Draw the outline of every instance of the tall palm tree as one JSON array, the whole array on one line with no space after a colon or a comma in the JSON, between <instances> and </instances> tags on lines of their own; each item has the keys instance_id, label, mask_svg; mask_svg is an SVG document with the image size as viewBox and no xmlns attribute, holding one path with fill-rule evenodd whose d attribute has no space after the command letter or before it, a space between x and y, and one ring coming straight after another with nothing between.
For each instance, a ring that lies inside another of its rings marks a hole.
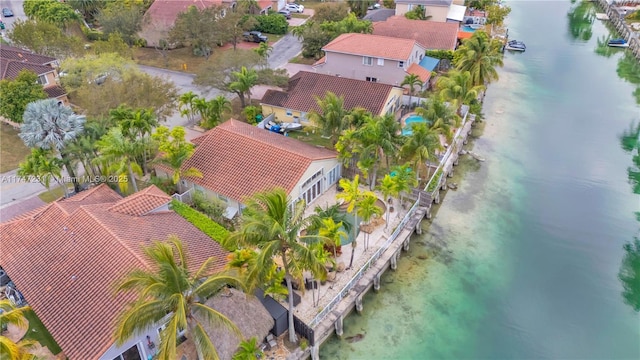
<instances>
[{"instance_id":1,"label":"tall palm tree","mask_svg":"<svg viewBox=\"0 0 640 360\"><path fill-rule=\"evenodd\" d=\"M315 97L315 99L320 111L313 110L309 112L308 116L312 123L323 132L323 135L330 137L332 146L336 145L339 136L345 128L345 118L346 112L344 108L344 96L338 96L332 92L328 91L323 98Z\"/></svg>"},{"instance_id":2,"label":"tall palm tree","mask_svg":"<svg viewBox=\"0 0 640 360\"><path fill-rule=\"evenodd\" d=\"M193 100L193 108L195 113L199 115L201 119L201 123L203 123L207 121L211 116L211 109L212 111L211 103L204 98L197 98Z\"/></svg>"},{"instance_id":3,"label":"tall palm tree","mask_svg":"<svg viewBox=\"0 0 640 360\"><path fill-rule=\"evenodd\" d=\"M358 208L357 212L362 218L364 222L368 225L374 215L382 215L382 209L375 205L378 199L374 192L368 191L363 194L358 204ZM369 233L365 232L364 235L364 245L365 251L368 249Z\"/></svg>"},{"instance_id":4,"label":"tall palm tree","mask_svg":"<svg viewBox=\"0 0 640 360\"><path fill-rule=\"evenodd\" d=\"M191 91L182 94L178 97L179 111L181 116L186 116L189 122L189 123L193 123L195 119L196 110L194 106L194 101L199 97Z\"/></svg>"},{"instance_id":5,"label":"tall palm tree","mask_svg":"<svg viewBox=\"0 0 640 360\"><path fill-rule=\"evenodd\" d=\"M439 78L437 84L437 88L439 91L439 95L442 100L450 102L453 104L455 109L459 109L460 105L464 104L467 105L477 100L479 94L485 87L481 85L474 86L471 77L471 73L468 71L462 71L452 70L445 76Z\"/></svg>"},{"instance_id":6,"label":"tall palm tree","mask_svg":"<svg viewBox=\"0 0 640 360\"><path fill-rule=\"evenodd\" d=\"M209 129L214 127L221 123L224 112L231 112L232 110L230 101L222 95L218 95L218 96L208 102L210 110L209 111L209 117L206 119L203 118L203 126Z\"/></svg>"},{"instance_id":7,"label":"tall palm tree","mask_svg":"<svg viewBox=\"0 0 640 360\"><path fill-rule=\"evenodd\" d=\"M492 40L486 32L482 31L476 31L471 38L464 40L463 44L456 50L454 57L456 69L463 72L468 71L470 72L473 85L483 85L499 78L495 67L503 65L502 55L500 51L502 44L497 40Z\"/></svg>"},{"instance_id":8,"label":"tall palm tree","mask_svg":"<svg viewBox=\"0 0 640 360\"><path fill-rule=\"evenodd\" d=\"M401 207L403 205L403 194L405 194L412 190L417 184L417 178L413 175L413 171L408 164L398 166L394 167L392 173L393 174L392 178L395 184L395 192L399 193Z\"/></svg>"},{"instance_id":9,"label":"tall palm tree","mask_svg":"<svg viewBox=\"0 0 640 360\"><path fill-rule=\"evenodd\" d=\"M386 174L382 180L378 188L382 194L387 204L385 229L387 229L389 221L390 212L389 205L393 204L389 200L398 195L394 181L390 174Z\"/></svg>"},{"instance_id":10,"label":"tall palm tree","mask_svg":"<svg viewBox=\"0 0 640 360\"><path fill-rule=\"evenodd\" d=\"M127 116L119 122L123 134L132 142L139 141L142 146L142 155L141 167L144 174L148 173L147 165L148 157L148 148L150 144L149 137L155 127L157 127L159 123L153 109L149 108L147 109L129 109Z\"/></svg>"},{"instance_id":11,"label":"tall palm tree","mask_svg":"<svg viewBox=\"0 0 640 360\"><path fill-rule=\"evenodd\" d=\"M293 319L294 310L292 280L301 279L303 271L309 271L314 274L315 278L325 279L327 272L323 261L317 258L317 251L312 244L320 245L318 235L311 235L299 236L301 230L306 229L310 223L310 218L304 216L305 205L304 201L297 201L291 205L285 189L277 188L269 191L258 193L246 200L246 207L243 211L239 229L228 237L226 243L240 247L253 247L258 249L258 257L256 261L262 279L274 264L274 258L278 256L284 269L288 295L289 313L288 317L289 333L289 341L293 343L297 341Z\"/></svg>"},{"instance_id":12,"label":"tall palm tree","mask_svg":"<svg viewBox=\"0 0 640 360\"><path fill-rule=\"evenodd\" d=\"M404 77L404 78L400 85L401 87L408 86L409 86L409 106L411 109L412 105L412 97L415 91L415 86L419 86L420 88L423 84L423 80L422 82L417 74L409 74Z\"/></svg>"},{"instance_id":13,"label":"tall palm tree","mask_svg":"<svg viewBox=\"0 0 640 360\"><path fill-rule=\"evenodd\" d=\"M248 99L249 104L251 104L251 89L257 84L258 76L256 70L252 69L248 69L243 65L239 71L235 71L231 73L232 82L228 86L230 90L238 95L241 103L242 108L246 108L245 95Z\"/></svg>"},{"instance_id":14,"label":"tall palm tree","mask_svg":"<svg viewBox=\"0 0 640 360\"><path fill-rule=\"evenodd\" d=\"M388 167L390 162L389 158L394 156L402 143L402 138L400 135L400 126L393 116L388 114L384 116L378 116L366 119L365 123L361 128L357 130L355 135L356 141L353 151L359 156L359 162L361 170L368 174L368 180L370 189L374 189L377 179L377 173L383 156L384 156Z\"/></svg>"},{"instance_id":15,"label":"tall palm tree","mask_svg":"<svg viewBox=\"0 0 640 360\"><path fill-rule=\"evenodd\" d=\"M355 130L359 129L365 123L368 118L372 117L372 115L369 111L364 108L360 107L356 107L351 110L343 117L345 128L349 128Z\"/></svg>"},{"instance_id":16,"label":"tall palm tree","mask_svg":"<svg viewBox=\"0 0 640 360\"><path fill-rule=\"evenodd\" d=\"M0 335L0 358L3 360L35 360L36 356L31 353L38 342L31 340L22 340L16 343L7 337ZM7 299L0 300L0 324L5 325L12 324L25 331L28 327L28 323L24 316L24 312L30 310L30 307L17 308Z\"/></svg>"},{"instance_id":17,"label":"tall palm tree","mask_svg":"<svg viewBox=\"0 0 640 360\"><path fill-rule=\"evenodd\" d=\"M218 355L214 345L203 325L222 326L234 332L237 337L242 339L242 334L235 324L221 313L205 304L204 301L218 292L226 285L243 286L242 282L236 277L224 272L213 273L211 269L215 258L209 258L201 264L197 271L191 272L184 246L179 238L172 236L167 241L154 243L147 247L143 247L143 253L149 265L149 269L134 269L116 282L116 293L134 291L138 297L118 318L114 337L118 346L122 345L133 336L157 324L168 316L165 328L161 332L161 342L158 347L160 359L176 359L177 338L178 332L183 330L193 337L199 359L218 360Z\"/></svg>"},{"instance_id":18,"label":"tall palm tree","mask_svg":"<svg viewBox=\"0 0 640 360\"><path fill-rule=\"evenodd\" d=\"M354 215L353 238L352 243L352 251L348 268L352 268L355 250L357 246L356 241L359 227L357 206L362 196L362 192L359 187L359 175L355 175L353 182L346 179L340 179L339 184L343 191L335 195L339 199L343 199L348 204L347 211L349 213L353 213Z\"/></svg>"},{"instance_id":19,"label":"tall palm tree","mask_svg":"<svg viewBox=\"0 0 640 360\"><path fill-rule=\"evenodd\" d=\"M127 193L129 183L133 185L134 192L139 191L134 174L142 175L142 169L135 161L137 156L142 152L143 145L139 140L133 141L124 137L121 127L114 127L96 143L101 156L95 160L106 165L109 173L118 176L118 185L123 193Z\"/></svg>"},{"instance_id":20,"label":"tall palm tree","mask_svg":"<svg viewBox=\"0 0 640 360\"><path fill-rule=\"evenodd\" d=\"M23 123L21 127L21 131L19 135L27 147L58 151L68 173L73 183L75 192L80 192L80 186L75 171L72 160L63 150L67 144L82 134L86 119L84 116L74 114L70 108L58 103L57 99L45 99L36 101L28 104L23 117Z\"/></svg>"},{"instance_id":21,"label":"tall palm tree","mask_svg":"<svg viewBox=\"0 0 640 360\"><path fill-rule=\"evenodd\" d=\"M182 177L202 177L202 173L197 169L193 167L185 169L181 169L184 162L192 156L195 150L194 145L186 140L186 133L183 127L178 126L170 130L166 127L160 125L152 136L158 143L158 150L161 152L155 161L168 167L173 171L172 178L173 184L177 184Z\"/></svg>"},{"instance_id":22,"label":"tall palm tree","mask_svg":"<svg viewBox=\"0 0 640 360\"><path fill-rule=\"evenodd\" d=\"M416 109L416 113L426 119L427 119L430 128L445 136L449 142L451 140L453 135L451 129L452 127L460 125L460 118L452 107L435 97L433 97L422 106Z\"/></svg>"},{"instance_id":23,"label":"tall palm tree","mask_svg":"<svg viewBox=\"0 0 640 360\"><path fill-rule=\"evenodd\" d=\"M401 154L405 160L412 161L416 170L416 177L419 178L422 167L426 166L426 162L432 160L436 159L435 154L436 151L442 148L437 132L426 125L422 123L415 123L412 127L412 134L407 138L405 143L401 149ZM427 173L427 181L430 176L430 170Z\"/></svg>"}]
</instances>

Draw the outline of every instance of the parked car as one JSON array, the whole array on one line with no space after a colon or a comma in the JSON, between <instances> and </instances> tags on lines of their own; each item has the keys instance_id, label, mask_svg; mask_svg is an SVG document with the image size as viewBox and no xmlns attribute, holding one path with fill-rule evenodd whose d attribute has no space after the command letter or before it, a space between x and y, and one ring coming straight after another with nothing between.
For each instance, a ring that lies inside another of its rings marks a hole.
<instances>
[{"instance_id":1,"label":"parked car","mask_svg":"<svg viewBox=\"0 0 640 360\"><path fill-rule=\"evenodd\" d=\"M374 4L368 7L368 10L371 10L378 9L382 6L378 3L374 3Z\"/></svg>"},{"instance_id":2,"label":"parked car","mask_svg":"<svg viewBox=\"0 0 640 360\"><path fill-rule=\"evenodd\" d=\"M0 20L0 30L4 30L6 27L4 23Z\"/></svg>"},{"instance_id":3,"label":"parked car","mask_svg":"<svg viewBox=\"0 0 640 360\"><path fill-rule=\"evenodd\" d=\"M264 35L257 31L253 31L249 32L246 32L242 35L245 41L253 42L257 43L268 42L268 37Z\"/></svg>"},{"instance_id":4,"label":"parked car","mask_svg":"<svg viewBox=\"0 0 640 360\"><path fill-rule=\"evenodd\" d=\"M278 14L285 16L286 20L291 19L291 12L288 10L285 9L278 11Z\"/></svg>"},{"instance_id":5,"label":"parked car","mask_svg":"<svg viewBox=\"0 0 640 360\"><path fill-rule=\"evenodd\" d=\"M5 17L13 17L14 15L12 11L8 8L3 8L2 11L2 15Z\"/></svg>"},{"instance_id":6,"label":"parked car","mask_svg":"<svg viewBox=\"0 0 640 360\"><path fill-rule=\"evenodd\" d=\"M285 6L285 10L296 13L303 13L304 9L304 6L295 4L288 4Z\"/></svg>"}]
</instances>

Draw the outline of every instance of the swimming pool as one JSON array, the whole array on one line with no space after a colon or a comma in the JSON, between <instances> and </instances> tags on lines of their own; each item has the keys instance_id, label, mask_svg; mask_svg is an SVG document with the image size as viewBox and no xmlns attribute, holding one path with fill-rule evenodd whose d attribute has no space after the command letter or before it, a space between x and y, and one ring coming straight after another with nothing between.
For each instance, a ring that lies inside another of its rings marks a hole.
<instances>
[{"instance_id":1,"label":"swimming pool","mask_svg":"<svg viewBox=\"0 0 640 360\"><path fill-rule=\"evenodd\" d=\"M426 120L422 117L418 115L411 115L405 119L405 126L402 130L402 135L407 136L413 135L412 134L412 124L415 123L426 123Z\"/></svg>"},{"instance_id":2,"label":"swimming pool","mask_svg":"<svg viewBox=\"0 0 640 360\"><path fill-rule=\"evenodd\" d=\"M475 32L476 30L467 25L464 26L460 29L465 32Z\"/></svg>"}]
</instances>

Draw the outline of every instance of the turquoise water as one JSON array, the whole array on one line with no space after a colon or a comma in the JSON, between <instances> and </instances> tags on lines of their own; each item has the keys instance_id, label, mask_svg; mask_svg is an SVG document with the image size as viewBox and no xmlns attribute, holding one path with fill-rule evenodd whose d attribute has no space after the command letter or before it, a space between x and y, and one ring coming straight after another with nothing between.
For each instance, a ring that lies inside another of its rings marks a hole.
<instances>
[{"instance_id":1,"label":"turquoise water","mask_svg":"<svg viewBox=\"0 0 640 360\"><path fill-rule=\"evenodd\" d=\"M467 32L475 32L476 30L472 28L467 25L464 25L461 29L462 31Z\"/></svg>"},{"instance_id":2,"label":"turquoise water","mask_svg":"<svg viewBox=\"0 0 640 360\"><path fill-rule=\"evenodd\" d=\"M508 2L513 10L509 19L509 37L527 42L527 53L507 53L499 82L489 86L484 111L486 121L474 129L473 151L487 158L483 163L463 156L453 181L458 183L458 190L447 192L432 224L423 224L427 232L413 238L410 251L403 254L397 270L384 275L380 292L366 295L363 315L351 315L345 322L344 337L364 334L362 341L351 343L333 338L320 349L322 359L640 359L640 314L640 277L628 283L625 295L617 274L633 260L637 269L639 256L622 247L634 240L640 226L633 212L640 211L640 196L633 193L633 154L622 149L620 137L635 122L640 122L640 67L623 50L606 48L607 27L590 19L591 5L574 5L569 2ZM579 13L571 8L581 6Z\"/></svg>"},{"instance_id":3,"label":"turquoise water","mask_svg":"<svg viewBox=\"0 0 640 360\"><path fill-rule=\"evenodd\" d=\"M402 135L407 136L413 135L412 134L412 124L417 123L426 123L426 120L422 117L418 115L411 115L405 119L405 126L402 130Z\"/></svg>"}]
</instances>

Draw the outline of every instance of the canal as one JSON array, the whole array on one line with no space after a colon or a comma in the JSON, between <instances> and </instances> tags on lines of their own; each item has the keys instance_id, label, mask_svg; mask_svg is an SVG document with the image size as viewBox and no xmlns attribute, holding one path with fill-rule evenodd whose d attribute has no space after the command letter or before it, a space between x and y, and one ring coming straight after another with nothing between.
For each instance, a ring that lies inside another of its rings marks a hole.
<instances>
[{"instance_id":1,"label":"canal","mask_svg":"<svg viewBox=\"0 0 640 360\"><path fill-rule=\"evenodd\" d=\"M637 132L632 126L640 121L640 71L636 61L622 50L613 51L602 44L611 33L602 22L591 18L595 12L593 5L558 1L514 1L508 21L510 38L525 41L527 52L506 54L499 81L490 86L484 107L485 121L475 129L474 151L488 160L481 163L466 157L456 169L457 190L448 192L431 225L425 222L423 236L414 236L409 253L403 253L397 271L384 275L380 292L364 297L364 313L346 318L343 340L333 338L321 348L320 357L329 359L640 359L640 277L640 243L634 243L640 224L634 213L640 211L640 196L630 178L640 180L634 160ZM361 341L348 343L344 338L363 333Z\"/></svg>"}]
</instances>

